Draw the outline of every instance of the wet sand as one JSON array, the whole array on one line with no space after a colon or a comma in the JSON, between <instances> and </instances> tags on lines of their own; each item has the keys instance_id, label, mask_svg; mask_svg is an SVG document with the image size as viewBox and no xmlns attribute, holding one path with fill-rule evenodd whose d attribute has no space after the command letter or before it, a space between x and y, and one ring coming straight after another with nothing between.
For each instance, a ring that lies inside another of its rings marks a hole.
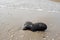
<instances>
[{"instance_id":1,"label":"wet sand","mask_svg":"<svg viewBox=\"0 0 60 40\"><path fill-rule=\"evenodd\" d=\"M2 9L0 15L0 40L60 40L60 26L59 28L60 24L60 16L59 18L60 14L60 13L56 13L52 12L54 13L50 12L39 11L33 10L25 10L21 9L23 10L17 9L11 9L7 10L9 9L4 9L2 13ZM34 32L28 31L24 31L21 29L25 26L22 25L27 21L30 21L34 23L37 22L43 22L47 24L48 25L48 29L44 32ZM7 11L8 11L8 12L7 13Z\"/></svg>"},{"instance_id":2,"label":"wet sand","mask_svg":"<svg viewBox=\"0 0 60 40\"><path fill-rule=\"evenodd\" d=\"M57 6L55 6L54 4L52 4L53 5L53 8L51 8L52 6L50 5L50 7L47 5L44 7L44 5L41 5L42 9L39 9L39 6L37 8L34 8L32 9L31 7L27 7L26 9L24 6L23 8L19 8L19 6L17 7L16 6L11 6L12 5L7 3L7 4L4 4L4 3L3 4L0 4L0 40L60 40L60 9L59 8L60 6L59 5L60 3L58 4L58 3L56 3ZM31 21L32 22L35 23L35 22L43 22L43 23L46 23L48 27L48 29L45 32L31 32L31 31L24 31L21 29L25 26L23 26L26 21ZM48 1L47 1L48 4ZM8 4L8 6L7 5ZM57 7L55 8L55 7ZM48 8L50 8L48 9ZM54 3L54 2L53 3ZM13 3L12 3L13 4ZM38 4L39 4L39 3ZM2 6L1 6L2 5ZM27 5L26 5L27 6ZM31 6L31 5L30 6ZM36 6L36 5L35 5ZM34 6L33 7L34 7ZM47 8L46 8L47 7ZM52 10L51 10L52 9Z\"/></svg>"}]
</instances>

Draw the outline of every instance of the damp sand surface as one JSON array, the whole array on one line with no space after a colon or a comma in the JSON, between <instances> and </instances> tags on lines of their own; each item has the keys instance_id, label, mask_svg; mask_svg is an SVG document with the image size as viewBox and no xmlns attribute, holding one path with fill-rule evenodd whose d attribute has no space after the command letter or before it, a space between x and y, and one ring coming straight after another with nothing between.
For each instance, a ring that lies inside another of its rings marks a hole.
<instances>
[{"instance_id":1,"label":"damp sand surface","mask_svg":"<svg viewBox=\"0 0 60 40\"><path fill-rule=\"evenodd\" d=\"M1 3L0 6L0 40L60 40L60 12L58 11L60 11L59 7L60 7L59 5L60 3L56 3L49 1L50 2L46 1L46 3L50 3L52 4L51 5L47 6L49 5L45 5L45 8L43 4L44 0L40 2L42 3L41 6L42 9L39 9L40 6L36 5L33 5L31 9L31 7L32 3L31 6L29 3L29 6L25 5L27 6L23 5L24 3L25 1L24 0L22 5L21 3L22 7L22 8L19 6L17 5L20 3L15 0L15 1L14 0L8 1L9 0L5 1L2 0L0 3ZM39 31L35 32L32 32L27 30L27 31L22 30L23 26L24 28L24 23L27 21L30 21L34 23L38 22L42 22L48 25L46 26L48 27L46 31L44 32L37 32ZM40 3L38 0L36 4L40 4ZM27 0L26 1L28 4L29 2L30 1L27 2ZM32 1L36 2L34 0ZM13 3L16 2L16 6L15 3ZM57 6L54 5L56 4ZM5 4L5 2L6 2L6 3ZM11 3L10 4L10 2L11 2ZM25 4L26 4L27 3L25 3ZM13 4L13 5L12 6L12 4ZM52 8L51 9L51 7L52 7Z\"/></svg>"},{"instance_id":2,"label":"damp sand surface","mask_svg":"<svg viewBox=\"0 0 60 40\"><path fill-rule=\"evenodd\" d=\"M33 10L19 10L15 9L17 10L13 9L15 10L9 9L10 10L4 9L3 12L0 13L0 40L60 40L60 26L59 28L60 24L60 13L59 13L45 12ZM23 26L26 21L30 21L34 23L37 22L42 22L47 24L48 28L45 32L34 32L28 31L24 31L21 29L25 26ZM10 13L7 12L8 10L9 12ZM2 11L2 10L1 9L1 11Z\"/></svg>"}]
</instances>

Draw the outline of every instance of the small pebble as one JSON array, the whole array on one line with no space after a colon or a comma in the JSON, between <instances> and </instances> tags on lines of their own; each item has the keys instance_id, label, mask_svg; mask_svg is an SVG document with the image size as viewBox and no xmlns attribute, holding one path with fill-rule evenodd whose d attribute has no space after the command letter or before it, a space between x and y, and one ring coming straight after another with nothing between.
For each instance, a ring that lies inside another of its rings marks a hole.
<instances>
[{"instance_id":1,"label":"small pebble","mask_svg":"<svg viewBox=\"0 0 60 40\"><path fill-rule=\"evenodd\" d=\"M53 38L52 40L54 40Z\"/></svg>"},{"instance_id":2,"label":"small pebble","mask_svg":"<svg viewBox=\"0 0 60 40\"><path fill-rule=\"evenodd\" d=\"M46 37L48 37L47 35Z\"/></svg>"},{"instance_id":3,"label":"small pebble","mask_svg":"<svg viewBox=\"0 0 60 40\"><path fill-rule=\"evenodd\" d=\"M43 35L43 39L46 39L45 35L44 37Z\"/></svg>"},{"instance_id":4,"label":"small pebble","mask_svg":"<svg viewBox=\"0 0 60 40\"><path fill-rule=\"evenodd\" d=\"M12 38L14 35L11 35Z\"/></svg>"},{"instance_id":5,"label":"small pebble","mask_svg":"<svg viewBox=\"0 0 60 40\"><path fill-rule=\"evenodd\" d=\"M45 40L47 38L42 38Z\"/></svg>"}]
</instances>

